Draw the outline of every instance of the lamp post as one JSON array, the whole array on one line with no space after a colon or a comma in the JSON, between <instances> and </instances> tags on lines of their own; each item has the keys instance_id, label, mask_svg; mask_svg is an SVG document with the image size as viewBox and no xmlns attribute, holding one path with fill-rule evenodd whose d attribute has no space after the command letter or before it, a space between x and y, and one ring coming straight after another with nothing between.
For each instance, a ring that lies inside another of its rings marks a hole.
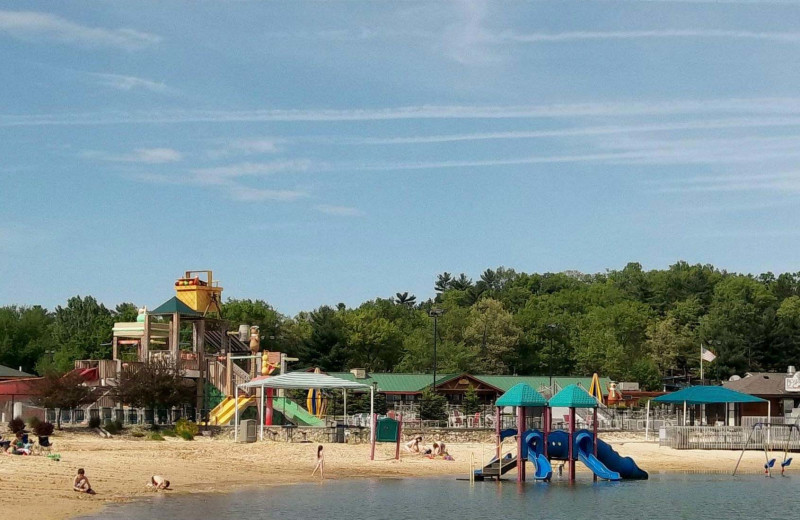
<instances>
[{"instance_id":1,"label":"lamp post","mask_svg":"<svg viewBox=\"0 0 800 520\"><path fill-rule=\"evenodd\" d=\"M438 318L444 314L444 310L439 308L432 308L428 313L430 317L432 317L434 321L433 338L434 339L433 346L433 378L432 391L435 392L436 390L437 362L437 352Z\"/></svg>"},{"instance_id":2,"label":"lamp post","mask_svg":"<svg viewBox=\"0 0 800 520\"><path fill-rule=\"evenodd\" d=\"M550 332L549 332L548 336L550 344L550 350L548 358L549 383L551 395L555 394L553 386L553 365L554 347L554 343L553 332L559 325L553 323L546 325Z\"/></svg>"}]
</instances>

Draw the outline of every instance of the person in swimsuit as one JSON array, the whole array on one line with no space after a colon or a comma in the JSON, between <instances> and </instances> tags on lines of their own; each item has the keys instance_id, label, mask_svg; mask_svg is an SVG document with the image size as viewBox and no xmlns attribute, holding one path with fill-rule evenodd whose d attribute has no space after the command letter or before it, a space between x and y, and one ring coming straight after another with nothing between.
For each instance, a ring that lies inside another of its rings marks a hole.
<instances>
[{"instance_id":1,"label":"person in swimsuit","mask_svg":"<svg viewBox=\"0 0 800 520\"><path fill-rule=\"evenodd\" d=\"M85 470L81 467L78 471L73 483L73 490L80 493L90 494L92 495L96 493L92 490L91 485L88 479L85 475Z\"/></svg>"},{"instance_id":2,"label":"person in swimsuit","mask_svg":"<svg viewBox=\"0 0 800 520\"><path fill-rule=\"evenodd\" d=\"M312 478L319 469L320 473L321 479L324 479L324 461L323 446L319 444L316 457L316 464L312 473Z\"/></svg>"}]
</instances>

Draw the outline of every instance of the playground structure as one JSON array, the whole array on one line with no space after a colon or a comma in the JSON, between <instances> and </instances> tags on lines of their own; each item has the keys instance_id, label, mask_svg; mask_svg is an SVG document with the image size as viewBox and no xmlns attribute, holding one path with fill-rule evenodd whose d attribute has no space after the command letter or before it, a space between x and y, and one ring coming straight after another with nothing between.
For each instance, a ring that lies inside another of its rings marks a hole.
<instances>
[{"instance_id":1,"label":"playground structure","mask_svg":"<svg viewBox=\"0 0 800 520\"><path fill-rule=\"evenodd\" d=\"M233 397L237 402L240 398L240 392L251 393L258 402L260 430L260 439L264 440L264 418L266 414L267 390L272 389L282 391L290 389L342 390L345 409L347 405L346 400L347 390L370 391L370 413L374 415L374 387L372 386L335 377L320 373L304 372L291 372L272 377L261 377L236 385ZM289 403L296 407L295 412L305 414L306 420L315 420L324 425L324 421L310 414L286 398L276 398L273 407L278 410L277 404L283 400L285 406ZM235 407L234 412L235 440L238 440L239 423L240 419L239 409ZM370 440L374 439L374 425L371 423ZM282 413L286 414L286 408L283 408Z\"/></svg>"},{"instance_id":2,"label":"playground structure","mask_svg":"<svg viewBox=\"0 0 800 520\"><path fill-rule=\"evenodd\" d=\"M124 371L137 371L146 363L159 362L171 366L196 384L196 409L209 411L207 425L228 425L235 416L256 403L256 397L245 389L237 398L235 390L240 385L262 377L270 377L286 371L286 364L293 359L280 352L262 352L258 327L240 326L238 332L229 332L227 322L221 317L221 296L223 289L210 270L187 271L174 282L175 295L151 311L142 307L135 322L118 322L113 325L112 360L78 360L74 365L90 386L98 387L102 396L95 405L108 408L116 405L110 396L110 391ZM269 388L262 413L267 426L272 424L274 411L282 414L285 421L291 421L300 426L316 426L324 423L287 398L273 399L273 391Z\"/></svg>"},{"instance_id":3,"label":"playground structure","mask_svg":"<svg viewBox=\"0 0 800 520\"><path fill-rule=\"evenodd\" d=\"M495 455L489 463L481 469L472 470L470 478L474 480L499 479L504 474L516 468L518 482L526 481L526 461L534 465L534 480L551 481L553 471L552 460L563 461L567 467L569 482L575 482L576 461L582 462L593 474L594 480L648 479L648 474L639 468L631 458L620 456L606 443L597 437L597 414L598 400L576 385L570 385L548 400L528 385L521 383L512 388L496 401L497 423L496 436L497 441ZM575 408L591 408L595 411L592 422L593 431L575 429L576 421ZM557 408L567 408L568 430L550 431L553 410ZM508 406L514 407L516 411L517 427L503 430L499 427L501 409ZM544 429L525 430L527 412L531 409L540 412ZM511 436L516 439L516 454L502 452L503 441Z\"/></svg>"},{"instance_id":4,"label":"playground structure","mask_svg":"<svg viewBox=\"0 0 800 520\"><path fill-rule=\"evenodd\" d=\"M776 462L775 458L770 459L769 452L769 435L773 428L790 430L785 436L786 440L784 450L783 460L780 465L781 469L781 475L783 476L787 467L791 465L793 458L788 456L790 451L790 443L795 431L800 438L800 427L797 422L789 424L784 423L758 422L753 425L747 440L741 453L732 474L734 477L737 472L745 451L754 433L758 430L762 429L767 429L767 435L762 437L764 440L762 446L765 456L764 470L767 477L771 477L771 472Z\"/></svg>"}]
</instances>

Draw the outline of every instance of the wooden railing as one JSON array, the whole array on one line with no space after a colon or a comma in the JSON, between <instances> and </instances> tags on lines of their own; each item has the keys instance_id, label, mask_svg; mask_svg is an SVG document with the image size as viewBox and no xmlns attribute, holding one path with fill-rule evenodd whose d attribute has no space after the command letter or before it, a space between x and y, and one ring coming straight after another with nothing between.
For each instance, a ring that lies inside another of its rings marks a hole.
<instances>
[{"instance_id":1,"label":"wooden railing","mask_svg":"<svg viewBox=\"0 0 800 520\"><path fill-rule=\"evenodd\" d=\"M102 380L105 379L117 378L117 362L114 360L77 360L73 363L75 368L80 370L87 369L96 368L98 372L98 378Z\"/></svg>"},{"instance_id":2,"label":"wooden railing","mask_svg":"<svg viewBox=\"0 0 800 520\"><path fill-rule=\"evenodd\" d=\"M232 369L232 383L234 388L239 385L249 382L251 379L249 374L243 369L234 363L231 363ZM248 390L240 389L240 393L249 394L251 393Z\"/></svg>"},{"instance_id":3,"label":"wooden railing","mask_svg":"<svg viewBox=\"0 0 800 520\"><path fill-rule=\"evenodd\" d=\"M216 360L208 360L207 367L206 380L225 395L228 391L227 386L227 370L225 364Z\"/></svg>"},{"instance_id":4,"label":"wooden railing","mask_svg":"<svg viewBox=\"0 0 800 520\"><path fill-rule=\"evenodd\" d=\"M191 352L180 352L180 364L179 368L182 370L199 370L199 357L197 353Z\"/></svg>"}]
</instances>

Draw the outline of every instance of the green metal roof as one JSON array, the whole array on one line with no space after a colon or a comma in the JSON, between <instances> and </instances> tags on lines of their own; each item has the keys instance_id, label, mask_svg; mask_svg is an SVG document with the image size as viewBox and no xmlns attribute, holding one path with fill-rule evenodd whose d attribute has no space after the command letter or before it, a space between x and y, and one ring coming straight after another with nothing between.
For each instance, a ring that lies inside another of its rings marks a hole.
<instances>
[{"instance_id":1,"label":"green metal roof","mask_svg":"<svg viewBox=\"0 0 800 520\"><path fill-rule=\"evenodd\" d=\"M17 378L34 377L33 375L8 367L0 365L0 378Z\"/></svg>"},{"instance_id":2,"label":"green metal roof","mask_svg":"<svg viewBox=\"0 0 800 520\"><path fill-rule=\"evenodd\" d=\"M376 383L379 392L417 393L430 386L432 381L432 374L416 373L374 373L368 372L366 379L356 379L351 372L330 372L329 375L349 380L369 384ZM525 383L536 391L543 387L550 387L550 378L546 376L479 375L466 374L480 381L503 392L508 392L511 388L520 383ZM562 387L573 384L581 385L588 389L591 383L591 377L559 377L552 377L553 382ZM437 374L437 386L455 378L465 374ZM610 379L601 377L601 386L605 389Z\"/></svg>"},{"instance_id":3,"label":"green metal roof","mask_svg":"<svg viewBox=\"0 0 800 520\"><path fill-rule=\"evenodd\" d=\"M399 392L412 393L421 392L427 387L431 386L433 379L432 374L410 373L367 373L367 377L363 379L357 379L351 372L330 372L328 375L369 385L376 384L378 392ZM437 374L437 385L446 382L460 374Z\"/></svg>"},{"instance_id":4,"label":"green metal roof","mask_svg":"<svg viewBox=\"0 0 800 520\"><path fill-rule=\"evenodd\" d=\"M566 387L550 399L548 403L550 407L592 408L596 408L599 402L585 390L574 384Z\"/></svg>"},{"instance_id":5,"label":"green metal roof","mask_svg":"<svg viewBox=\"0 0 800 520\"><path fill-rule=\"evenodd\" d=\"M527 384L537 391L541 388L550 386L550 377L546 376L524 376L502 375L475 375L474 377L489 385L497 388L504 392L508 391L515 385L521 382ZM552 379L558 386L563 388L569 385L576 384L588 389L591 384L592 377L570 377L554 376ZM610 378L599 378L604 395L607 395L607 386L610 381Z\"/></svg>"},{"instance_id":6,"label":"green metal roof","mask_svg":"<svg viewBox=\"0 0 800 520\"><path fill-rule=\"evenodd\" d=\"M663 395L653 399L654 402L677 404L681 404L685 403L690 405L701 404L726 403L745 403L766 402L766 400L719 386L693 386L669 394Z\"/></svg>"},{"instance_id":7,"label":"green metal roof","mask_svg":"<svg viewBox=\"0 0 800 520\"><path fill-rule=\"evenodd\" d=\"M519 383L501 396L496 402L496 406L524 406L534 407L547 405L547 400L538 392L529 385L525 383Z\"/></svg>"},{"instance_id":8,"label":"green metal roof","mask_svg":"<svg viewBox=\"0 0 800 520\"><path fill-rule=\"evenodd\" d=\"M195 317L202 316L176 297L172 297L149 313L153 315L163 315L179 313L182 316L191 316Z\"/></svg>"}]
</instances>

